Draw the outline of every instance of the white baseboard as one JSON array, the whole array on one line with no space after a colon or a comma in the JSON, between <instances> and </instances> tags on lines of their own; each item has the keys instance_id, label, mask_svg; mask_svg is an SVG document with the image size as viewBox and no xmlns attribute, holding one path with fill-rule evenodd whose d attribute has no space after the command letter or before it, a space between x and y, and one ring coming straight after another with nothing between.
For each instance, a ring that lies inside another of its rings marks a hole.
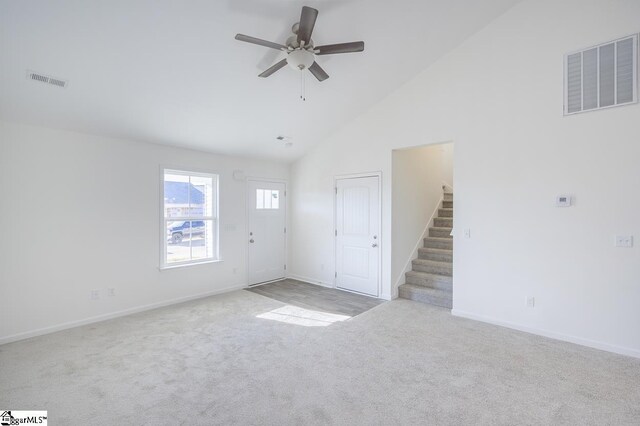
<instances>
[{"instance_id":1,"label":"white baseboard","mask_svg":"<svg viewBox=\"0 0 640 426\"><path fill-rule=\"evenodd\" d=\"M100 322L141 312L190 301L246 288L246 285L237 285L198 294L187 296L132 308L91 317L80 320L67 322L51 326L7 336L0 337L0 345L60 331L85 325Z\"/></svg>"},{"instance_id":2,"label":"white baseboard","mask_svg":"<svg viewBox=\"0 0 640 426\"><path fill-rule=\"evenodd\" d=\"M541 329L534 328L506 321L499 320L494 318L454 309L450 312L455 316L474 320L504 327L546 337L596 349L602 350L632 357L640 358L640 350L624 347L587 339L575 336L563 334Z\"/></svg>"},{"instance_id":3,"label":"white baseboard","mask_svg":"<svg viewBox=\"0 0 640 426\"><path fill-rule=\"evenodd\" d=\"M311 284L318 285L324 287L331 288L335 288L334 284L332 283L327 283L321 280L314 279L297 275L293 274L289 274L288 273L287 278L296 280Z\"/></svg>"}]
</instances>

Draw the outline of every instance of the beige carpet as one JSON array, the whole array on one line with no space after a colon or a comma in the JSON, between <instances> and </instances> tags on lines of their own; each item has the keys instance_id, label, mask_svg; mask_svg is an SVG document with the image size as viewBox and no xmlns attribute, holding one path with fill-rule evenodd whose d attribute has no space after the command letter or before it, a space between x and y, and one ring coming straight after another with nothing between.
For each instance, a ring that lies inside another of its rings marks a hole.
<instances>
[{"instance_id":1,"label":"beige carpet","mask_svg":"<svg viewBox=\"0 0 640 426\"><path fill-rule=\"evenodd\" d=\"M48 409L51 425L176 424L229 425L233 424L274 425L328 424L345 425L437 424L510 425L523 424L628 425L640 423L640 361L454 317L445 310L401 299L383 304L352 319L307 312L244 290L11 344L0 346L0 409Z\"/></svg>"}]
</instances>

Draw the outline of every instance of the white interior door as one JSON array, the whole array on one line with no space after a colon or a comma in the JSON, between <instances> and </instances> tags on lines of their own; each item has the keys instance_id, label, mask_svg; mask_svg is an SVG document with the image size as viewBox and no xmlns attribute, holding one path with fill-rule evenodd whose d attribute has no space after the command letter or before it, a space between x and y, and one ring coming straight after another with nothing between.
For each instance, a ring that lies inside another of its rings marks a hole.
<instances>
[{"instance_id":1,"label":"white interior door","mask_svg":"<svg viewBox=\"0 0 640 426\"><path fill-rule=\"evenodd\" d=\"M375 176L354 178L338 179L336 185L336 287L369 295L378 296L379 280L380 222L380 208L379 177Z\"/></svg>"},{"instance_id":2,"label":"white interior door","mask_svg":"<svg viewBox=\"0 0 640 426\"><path fill-rule=\"evenodd\" d=\"M248 239L249 243L248 247L249 285L272 281L285 277L286 219L285 183L248 180L248 228L249 232Z\"/></svg>"}]
</instances>

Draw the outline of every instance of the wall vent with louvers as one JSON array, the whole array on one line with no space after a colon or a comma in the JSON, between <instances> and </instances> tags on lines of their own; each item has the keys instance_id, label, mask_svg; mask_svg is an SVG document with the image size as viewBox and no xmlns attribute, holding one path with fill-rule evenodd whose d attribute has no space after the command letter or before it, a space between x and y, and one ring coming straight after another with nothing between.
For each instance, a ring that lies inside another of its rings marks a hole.
<instances>
[{"instance_id":1,"label":"wall vent with louvers","mask_svg":"<svg viewBox=\"0 0 640 426\"><path fill-rule=\"evenodd\" d=\"M564 111L565 115L630 104L638 102L638 34L565 55L565 92Z\"/></svg>"},{"instance_id":2,"label":"wall vent with louvers","mask_svg":"<svg viewBox=\"0 0 640 426\"><path fill-rule=\"evenodd\" d=\"M67 87L68 81L64 80L31 71L27 71L27 79L34 81L40 82L63 88Z\"/></svg>"}]
</instances>

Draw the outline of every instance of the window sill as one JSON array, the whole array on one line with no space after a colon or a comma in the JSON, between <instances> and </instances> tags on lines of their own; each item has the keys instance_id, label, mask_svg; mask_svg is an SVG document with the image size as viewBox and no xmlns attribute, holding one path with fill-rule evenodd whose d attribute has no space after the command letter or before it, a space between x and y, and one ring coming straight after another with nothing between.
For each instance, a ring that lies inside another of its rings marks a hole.
<instances>
[{"instance_id":1,"label":"window sill","mask_svg":"<svg viewBox=\"0 0 640 426\"><path fill-rule=\"evenodd\" d=\"M199 262L195 262L180 264L172 265L160 266L159 269L161 271L168 270L177 269L194 266L209 264L220 263L224 261L221 259L216 259L214 260L208 260Z\"/></svg>"}]
</instances>

